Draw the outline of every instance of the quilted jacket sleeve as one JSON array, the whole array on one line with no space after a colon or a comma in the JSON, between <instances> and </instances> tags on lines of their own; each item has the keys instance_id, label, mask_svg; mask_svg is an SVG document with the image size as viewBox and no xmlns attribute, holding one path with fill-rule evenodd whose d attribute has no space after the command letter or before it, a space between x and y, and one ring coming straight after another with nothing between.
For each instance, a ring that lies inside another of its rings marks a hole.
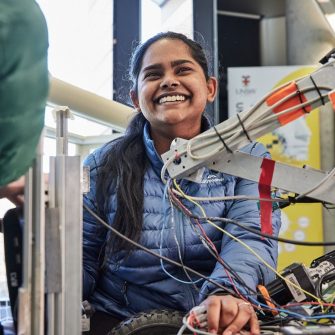
<instances>
[{"instance_id":1,"label":"quilted jacket sleeve","mask_svg":"<svg viewBox=\"0 0 335 335\"><path fill-rule=\"evenodd\" d=\"M103 246L106 236L106 231L102 230L101 226L84 207L83 214L83 298L87 300L94 290L98 279L101 255L103 250ZM84 166L88 166L90 170L90 192L84 195L83 200L83 204L98 214L98 207L95 194L96 192L97 164L97 158L100 154L96 152L87 157L87 158L84 162Z\"/></svg>"},{"instance_id":2,"label":"quilted jacket sleeve","mask_svg":"<svg viewBox=\"0 0 335 335\"><path fill-rule=\"evenodd\" d=\"M254 290L258 284L264 284L274 279L275 275L265 264L265 262L276 269L278 251L277 242L267 239L261 239L259 236L249 232L233 224L227 223L225 230L248 245L254 251L252 252L239 243L232 239L226 235L223 236L221 250L221 256L227 264L229 264L242 279L246 285L237 285L241 291L245 294L249 293L248 287ZM235 220L244 225L254 229L260 230L260 214L258 205L256 201L246 200L234 201L226 214L226 218ZM243 179L238 178L236 184L235 191L235 195L243 195L259 197L258 183ZM230 286L229 280L225 271L221 265L217 263L214 270L211 275L212 279L226 286ZM254 155L269 158L269 154L260 143L248 145L243 151ZM272 218L273 233L276 237L279 232L281 222L279 210L274 210ZM200 298L205 299L209 294L218 289L213 284L205 282L202 288Z\"/></svg>"}]
</instances>

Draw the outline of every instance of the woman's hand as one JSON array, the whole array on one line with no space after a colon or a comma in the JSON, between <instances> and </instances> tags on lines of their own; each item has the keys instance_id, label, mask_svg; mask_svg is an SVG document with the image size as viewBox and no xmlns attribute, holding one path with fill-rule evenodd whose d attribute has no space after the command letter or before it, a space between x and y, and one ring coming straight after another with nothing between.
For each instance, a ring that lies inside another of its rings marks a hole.
<instances>
[{"instance_id":1,"label":"woman's hand","mask_svg":"<svg viewBox=\"0 0 335 335\"><path fill-rule=\"evenodd\" d=\"M255 335L260 334L260 330L258 320L255 312L251 304L233 296L229 295L218 296L214 295L204 300L202 304L206 306L207 310L207 316L208 330L210 333L228 335L237 334L247 325L249 326L250 334Z\"/></svg>"}]
</instances>

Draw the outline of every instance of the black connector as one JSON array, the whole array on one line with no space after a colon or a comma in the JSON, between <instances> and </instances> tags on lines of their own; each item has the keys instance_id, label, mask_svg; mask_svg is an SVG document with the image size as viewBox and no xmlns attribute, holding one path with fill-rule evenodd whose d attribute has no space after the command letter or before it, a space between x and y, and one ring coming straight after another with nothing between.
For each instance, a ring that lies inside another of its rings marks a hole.
<instances>
[{"instance_id":1,"label":"black connector","mask_svg":"<svg viewBox=\"0 0 335 335\"><path fill-rule=\"evenodd\" d=\"M333 57L334 59L335 57L335 49L334 47L331 51L326 54L323 58L319 60L319 63L324 64L326 64L329 60L329 59Z\"/></svg>"}]
</instances>

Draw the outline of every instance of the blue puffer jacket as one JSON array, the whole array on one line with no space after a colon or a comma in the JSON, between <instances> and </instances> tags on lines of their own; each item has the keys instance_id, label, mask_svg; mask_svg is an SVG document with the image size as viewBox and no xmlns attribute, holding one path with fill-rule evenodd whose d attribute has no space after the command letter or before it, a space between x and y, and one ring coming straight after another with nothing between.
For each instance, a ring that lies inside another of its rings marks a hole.
<instances>
[{"instance_id":1,"label":"blue puffer jacket","mask_svg":"<svg viewBox=\"0 0 335 335\"><path fill-rule=\"evenodd\" d=\"M200 302L217 287L190 274L196 285L181 283L189 280L183 270L167 263L163 263L165 270L178 279L178 281L167 275L157 258L141 250L136 250L126 258L124 252L118 252L109 258L106 266L101 271L101 253L109 233L97 234L97 223L88 212L84 210L84 230L83 265L84 269L83 286L84 299L88 299L96 309L122 319L140 311L166 308L187 311ZM144 220L140 243L150 249L167 257L179 261L178 250L179 245L181 256L184 264L225 285L228 283L226 272L201 243L189 220L176 209L172 213L168 202L163 203L164 185L160 179L160 172L163 164L150 137L147 124L143 135L150 166L145 174L144 191L145 195L143 214ZM274 274L253 254L243 246L236 242L208 223L203 223L202 226L219 251L224 261L232 267L250 288L254 289L258 283L266 283L274 278ZM238 195L246 195L259 196L257 183L209 170L205 170L201 184L185 180L178 181L185 193L197 197L212 197ZM259 208L255 201L241 200L239 201L202 201L201 203L208 216L230 218L256 229L260 229ZM277 251L277 243L266 239L262 239L232 224L220 223L221 227L247 244L271 266L276 267ZM85 164L91 168L91 191L84 196L84 203L94 211L98 208L95 193L96 172L106 147L97 150L87 158ZM261 144L250 144L242 150L258 156L269 156ZM116 193L110 195L111 211L104 214L108 222L112 226L115 213ZM273 213L273 231L277 236L280 226L280 214L278 210ZM184 202L193 213L202 216L198 208L188 202ZM161 235L163 225L165 229Z\"/></svg>"}]
</instances>

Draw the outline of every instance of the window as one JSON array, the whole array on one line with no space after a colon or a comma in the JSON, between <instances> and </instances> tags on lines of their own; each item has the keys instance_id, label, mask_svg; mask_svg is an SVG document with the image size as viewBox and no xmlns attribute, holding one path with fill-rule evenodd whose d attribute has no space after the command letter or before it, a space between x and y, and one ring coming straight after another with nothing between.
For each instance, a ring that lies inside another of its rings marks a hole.
<instances>
[{"instance_id":1,"label":"window","mask_svg":"<svg viewBox=\"0 0 335 335\"><path fill-rule=\"evenodd\" d=\"M142 0L141 5L142 9L141 16L141 39L145 40L159 32L172 31L179 32L184 34L193 39L193 0L178 0L180 1L170 0L163 1L155 0Z\"/></svg>"},{"instance_id":2,"label":"window","mask_svg":"<svg viewBox=\"0 0 335 335\"><path fill-rule=\"evenodd\" d=\"M107 0L60 0L56 1L44 0L37 0L46 18L49 34L49 71L53 76L107 98L112 98L112 73L113 55L112 51L113 41L113 1Z\"/></svg>"},{"instance_id":3,"label":"window","mask_svg":"<svg viewBox=\"0 0 335 335\"><path fill-rule=\"evenodd\" d=\"M43 12L47 22L49 35L49 70L52 76L109 99L112 98L113 89L112 85L113 81L113 0L59 0L55 1L45 0L36 0ZM69 155L78 154L84 157L96 147L116 136L109 127L85 119L76 115L74 120L69 120L68 126L69 132ZM49 172L49 156L54 156L56 152L55 131L56 124L52 115L53 106L47 106L45 118L46 129L44 143L44 172ZM0 234L0 295L2 303L0 307L0 321L7 319L9 315L7 286L4 259L3 238ZM3 217L7 210L15 206L6 199L0 199L0 217Z\"/></svg>"}]
</instances>

